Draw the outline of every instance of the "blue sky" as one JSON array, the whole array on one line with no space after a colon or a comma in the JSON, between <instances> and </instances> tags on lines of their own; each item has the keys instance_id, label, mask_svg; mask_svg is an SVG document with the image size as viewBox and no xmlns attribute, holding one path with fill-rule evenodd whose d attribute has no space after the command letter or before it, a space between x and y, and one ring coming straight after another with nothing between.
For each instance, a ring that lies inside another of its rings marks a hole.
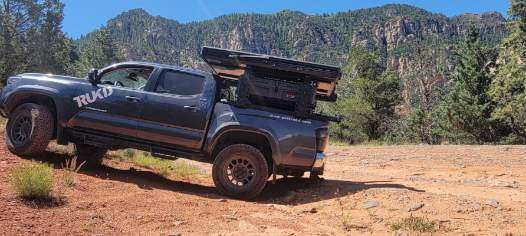
<instances>
[{"instance_id":1,"label":"blue sky","mask_svg":"<svg viewBox=\"0 0 526 236\"><path fill-rule=\"evenodd\" d=\"M330 13L379 6L390 3L401 3L408 4L423 8L432 12L453 16L465 13L478 13L490 11L496 11L505 15L509 4L509 0L390 0L263 0L64 0L65 6L65 18L63 24L63 29L70 37L77 38L103 25L110 19L124 11L136 8L143 8L153 15L157 15L176 20L183 23L203 20L226 14L237 12L273 13L285 9L298 10L309 14Z\"/></svg>"}]
</instances>

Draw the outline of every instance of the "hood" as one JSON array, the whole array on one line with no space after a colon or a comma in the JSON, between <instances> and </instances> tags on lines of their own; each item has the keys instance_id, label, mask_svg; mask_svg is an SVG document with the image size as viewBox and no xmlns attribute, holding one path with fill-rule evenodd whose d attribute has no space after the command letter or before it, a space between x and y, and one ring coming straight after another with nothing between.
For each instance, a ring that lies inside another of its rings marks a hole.
<instances>
[{"instance_id":1,"label":"hood","mask_svg":"<svg viewBox=\"0 0 526 236\"><path fill-rule=\"evenodd\" d=\"M16 77L32 79L43 80L62 80L80 82L84 81L88 82L87 81L85 78L81 78L69 76L59 75L48 74L38 73L26 73L18 75Z\"/></svg>"}]
</instances>

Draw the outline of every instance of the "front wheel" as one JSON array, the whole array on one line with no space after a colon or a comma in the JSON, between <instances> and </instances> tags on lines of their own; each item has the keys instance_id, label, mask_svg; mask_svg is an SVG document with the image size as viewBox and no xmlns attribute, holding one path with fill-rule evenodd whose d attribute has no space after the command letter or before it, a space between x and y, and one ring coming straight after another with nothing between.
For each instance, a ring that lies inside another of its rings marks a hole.
<instances>
[{"instance_id":1,"label":"front wheel","mask_svg":"<svg viewBox=\"0 0 526 236\"><path fill-rule=\"evenodd\" d=\"M9 151L16 155L23 156L34 156L44 152L53 136L54 123L54 119L52 114L47 107L32 103L26 103L17 107L14 111L10 113L6 126L5 139Z\"/></svg>"},{"instance_id":2,"label":"front wheel","mask_svg":"<svg viewBox=\"0 0 526 236\"><path fill-rule=\"evenodd\" d=\"M242 199L252 199L258 196L264 188L267 182L269 170L267 162L260 150L252 146L244 144L235 144L225 148L219 153L215 159L212 172L214 183L218 191L222 194L230 197Z\"/></svg>"}]
</instances>

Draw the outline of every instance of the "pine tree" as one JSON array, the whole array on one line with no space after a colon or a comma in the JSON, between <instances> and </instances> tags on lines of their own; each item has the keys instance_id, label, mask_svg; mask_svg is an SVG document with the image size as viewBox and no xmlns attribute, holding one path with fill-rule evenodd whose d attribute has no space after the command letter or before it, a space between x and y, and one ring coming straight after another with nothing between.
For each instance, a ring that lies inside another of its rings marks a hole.
<instances>
[{"instance_id":1,"label":"pine tree","mask_svg":"<svg viewBox=\"0 0 526 236\"><path fill-rule=\"evenodd\" d=\"M28 52L26 43L27 35L36 32L37 25L39 17L38 5L39 4L33 1L11 0L0 1L0 35L2 43L0 46L0 76L3 84L8 76L25 71L27 67Z\"/></svg>"},{"instance_id":2,"label":"pine tree","mask_svg":"<svg viewBox=\"0 0 526 236\"><path fill-rule=\"evenodd\" d=\"M356 48L351 52L349 66L344 69L347 76L343 80L342 88L340 90L341 97L334 107L345 119L339 124L335 124L336 136L341 139L355 143L357 142L380 139L391 127L391 123L395 117L395 108L401 101L399 80L396 74L383 67L378 55L370 52L362 48Z\"/></svg>"},{"instance_id":3,"label":"pine tree","mask_svg":"<svg viewBox=\"0 0 526 236\"><path fill-rule=\"evenodd\" d=\"M455 55L458 63L452 76L454 84L443 103L445 115L450 123L450 132L455 133L465 132L471 136L473 141L479 143L494 142L499 140L502 135L506 134L506 128L501 125L490 116L494 110L495 105L488 93L491 84L494 79L494 73L497 54L496 50L485 46L480 40L480 35L476 29L472 29L465 41Z\"/></svg>"},{"instance_id":4,"label":"pine tree","mask_svg":"<svg viewBox=\"0 0 526 236\"><path fill-rule=\"evenodd\" d=\"M492 84L491 91L491 97L497 103L497 107L492 116L510 126L513 134L510 138L509 142L526 142L526 0L511 0L511 7L509 11L511 19L509 26L510 35L504 40L500 48L498 59L499 69L495 80Z\"/></svg>"},{"instance_id":5,"label":"pine tree","mask_svg":"<svg viewBox=\"0 0 526 236\"><path fill-rule=\"evenodd\" d=\"M58 0L43 0L39 1L35 0L31 1L23 0L2 0L0 3L0 43L0 76L3 84L8 76L28 71L34 72L53 73L63 74L71 59L71 42L61 30L61 25L63 18L63 11L64 5Z\"/></svg>"},{"instance_id":6,"label":"pine tree","mask_svg":"<svg viewBox=\"0 0 526 236\"><path fill-rule=\"evenodd\" d=\"M72 43L61 30L61 26L64 16L64 4L57 0L45 0L41 6L41 12L42 24L37 31L29 41L31 44L31 55L29 58L29 67L32 71L36 72L60 74L64 74L71 61Z\"/></svg>"},{"instance_id":7,"label":"pine tree","mask_svg":"<svg viewBox=\"0 0 526 236\"><path fill-rule=\"evenodd\" d=\"M80 49L80 54L78 59L73 65L70 69L70 73L76 76L81 77L85 76L88 71L92 68L96 68L99 69L109 65L123 60L123 56L121 54L118 46L115 42L110 33L107 29L102 29L97 31L95 36L95 40L89 42Z\"/></svg>"}]
</instances>

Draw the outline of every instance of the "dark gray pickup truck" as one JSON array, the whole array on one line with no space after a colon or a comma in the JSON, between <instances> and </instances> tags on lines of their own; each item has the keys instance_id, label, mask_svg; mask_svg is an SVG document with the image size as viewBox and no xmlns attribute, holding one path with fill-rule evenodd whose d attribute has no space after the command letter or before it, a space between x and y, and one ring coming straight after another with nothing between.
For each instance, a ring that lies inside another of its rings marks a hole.
<instances>
[{"instance_id":1,"label":"dark gray pickup truck","mask_svg":"<svg viewBox=\"0 0 526 236\"><path fill-rule=\"evenodd\" d=\"M107 150L131 148L147 151L158 157L174 159L180 157L209 163L213 163L213 180L220 193L231 197L247 199L253 198L260 194L272 174L289 175L301 175L308 170L313 176L323 174L325 158L324 151L328 138L328 124L333 118L315 114L312 110L317 100L336 101L334 90L341 73L339 68L256 54L205 47L202 52L202 57L212 69L212 73L168 65L140 62L128 62L115 64L100 70L93 70L84 78L28 73L10 77L2 90L0 100L0 112L8 119L5 135L8 149L15 154L23 156L35 155L44 151L50 140L56 140L58 144L74 143L77 159L93 165L99 163Z\"/></svg>"}]
</instances>

